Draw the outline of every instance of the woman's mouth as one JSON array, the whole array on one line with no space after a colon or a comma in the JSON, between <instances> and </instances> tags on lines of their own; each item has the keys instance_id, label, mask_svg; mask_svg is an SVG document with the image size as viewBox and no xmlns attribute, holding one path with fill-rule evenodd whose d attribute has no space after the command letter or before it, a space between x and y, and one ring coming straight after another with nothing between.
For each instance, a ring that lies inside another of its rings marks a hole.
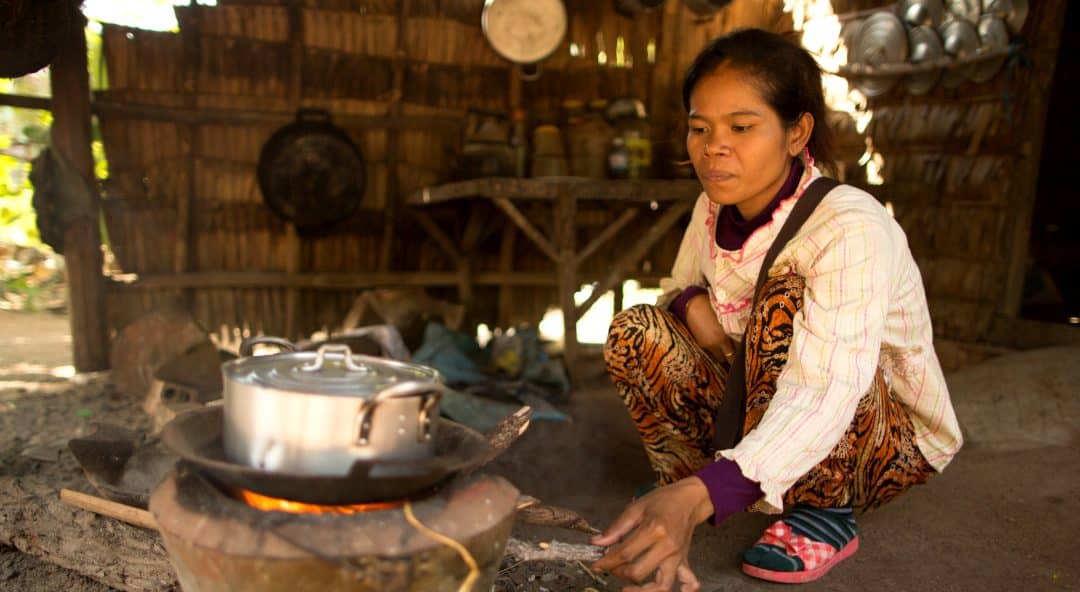
<instances>
[{"instance_id":1,"label":"woman's mouth","mask_svg":"<svg viewBox=\"0 0 1080 592\"><path fill-rule=\"evenodd\" d=\"M700 179L704 182L715 183L722 183L734 179L734 175L730 173L721 171L706 171L700 175Z\"/></svg>"}]
</instances>

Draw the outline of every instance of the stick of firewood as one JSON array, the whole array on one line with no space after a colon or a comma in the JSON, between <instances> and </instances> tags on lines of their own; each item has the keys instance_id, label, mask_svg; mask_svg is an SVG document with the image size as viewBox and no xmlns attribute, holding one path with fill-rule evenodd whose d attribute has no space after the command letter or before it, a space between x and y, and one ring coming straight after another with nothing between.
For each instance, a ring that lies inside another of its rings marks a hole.
<instances>
[{"instance_id":1,"label":"stick of firewood","mask_svg":"<svg viewBox=\"0 0 1080 592\"><path fill-rule=\"evenodd\" d=\"M599 560L603 555L605 548L593 545L564 543L554 540L548 542L536 544L528 542L515 538L510 538L507 543L505 553L522 561L579 561L589 563Z\"/></svg>"},{"instance_id":2,"label":"stick of firewood","mask_svg":"<svg viewBox=\"0 0 1080 592\"><path fill-rule=\"evenodd\" d=\"M158 530L158 525L150 512L141 509L65 488L60 490L60 500L65 504L119 520L133 525L152 530Z\"/></svg>"},{"instance_id":3,"label":"stick of firewood","mask_svg":"<svg viewBox=\"0 0 1080 592\"><path fill-rule=\"evenodd\" d=\"M600 530L594 527L575 511L560 507L546 505L536 498L522 494L517 501L518 518L527 524L556 527L579 531L592 535L601 534Z\"/></svg>"}]
</instances>

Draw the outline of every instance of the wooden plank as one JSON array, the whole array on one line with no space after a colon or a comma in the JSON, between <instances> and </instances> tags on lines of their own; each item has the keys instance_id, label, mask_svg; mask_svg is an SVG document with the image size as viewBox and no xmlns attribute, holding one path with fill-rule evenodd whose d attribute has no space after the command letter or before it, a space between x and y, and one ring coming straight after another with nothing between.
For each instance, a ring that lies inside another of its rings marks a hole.
<instances>
[{"instance_id":1,"label":"wooden plank","mask_svg":"<svg viewBox=\"0 0 1080 592\"><path fill-rule=\"evenodd\" d=\"M612 266L612 270L607 277L594 288L593 292L583 304L577 307L572 316L577 320L605 293L621 283L625 276L625 270L639 261L652 247L694 204L690 201L682 201L673 204L663 213L658 221L618 260Z\"/></svg>"},{"instance_id":2,"label":"wooden plank","mask_svg":"<svg viewBox=\"0 0 1080 592\"><path fill-rule=\"evenodd\" d=\"M413 208L410 208L405 210L408 215L412 217L420 224L430 237L436 241L443 250L443 253L456 265L460 262L462 255L460 251L448 234L435 222L427 212Z\"/></svg>"},{"instance_id":3,"label":"wooden plank","mask_svg":"<svg viewBox=\"0 0 1080 592\"><path fill-rule=\"evenodd\" d=\"M48 97L41 97L1 93L0 94L0 106L7 106L19 108L43 110L52 110L52 100Z\"/></svg>"},{"instance_id":4,"label":"wooden plank","mask_svg":"<svg viewBox=\"0 0 1080 592\"><path fill-rule=\"evenodd\" d=\"M191 272L183 274L147 274L134 277L115 278L110 281L110 290L165 290L187 288L214 289L242 289L276 287L296 287L306 289L337 290L361 289L385 286L457 286L461 276L456 272L430 272L300 273L261 271L218 271L214 272ZM473 275L473 281L478 285L554 286L558 283L555 274L548 272L478 272Z\"/></svg>"},{"instance_id":5,"label":"wooden plank","mask_svg":"<svg viewBox=\"0 0 1080 592\"><path fill-rule=\"evenodd\" d=\"M507 198L518 200L554 200L560 193L567 193L579 200L611 200L649 203L654 201L658 203L694 199L701 193L700 183L694 179L604 180L569 177L522 179L503 177L491 177L449 183L419 190L409 196L407 203L418 205L437 203L468 197Z\"/></svg>"},{"instance_id":6,"label":"wooden plank","mask_svg":"<svg viewBox=\"0 0 1080 592\"><path fill-rule=\"evenodd\" d=\"M276 125L285 125L295 120L295 112L250 110L238 111L205 107L197 109L138 104L97 99L93 103L93 112L98 115L109 117L156 120L183 123L249 125L255 124ZM463 118L436 116L403 115L399 116L335 114L334 123L339 127L350 130L371 129L418 129L459 134L464 124Z\"/></svg>"},{"instance_id":7,"label":"wooden plank","mask_svg":"<svg viewBox=\"0 0 1080 592\"><path fill-rule=\"evenodd\" d=\"M100 199L97 193L91 149L91 116L85 33L77 28L63 40L50 70L51 95L56 98L53 103L52 147L73 166L85 182L89 199L84 212L65 230L64 253L66 263L74 365L79 372L103 370L109 367L109 341L106 327L105 282L102 273L102 258L99 224Z\"/></svg>"},{"instance_id":8,"label":"wooden plank","mask_svg":"<svg viewBox=\"0 0 1080 592\"><path fill-rule=\"evenodd\" d=\"M525 217L513 204L509 199L502 197L494 197L493 201L522 231L525 235L537 245L545 255L549 257L552 261L559 262L560 256L552 242Z\"/></svg>"},{"instance_id":9,"label":"wooden plank","mask_svg":"<svg viewBox=\"0 0 1080 592\"><path fill-rule=\"evenodd\" d=\"M605 229L599 234L583 249L576 256L575 265L579 266L601 247L638 216L640 210L636 208L632 208L624 211L616 221L605 227Z\"/></svg>"}]
</instances>

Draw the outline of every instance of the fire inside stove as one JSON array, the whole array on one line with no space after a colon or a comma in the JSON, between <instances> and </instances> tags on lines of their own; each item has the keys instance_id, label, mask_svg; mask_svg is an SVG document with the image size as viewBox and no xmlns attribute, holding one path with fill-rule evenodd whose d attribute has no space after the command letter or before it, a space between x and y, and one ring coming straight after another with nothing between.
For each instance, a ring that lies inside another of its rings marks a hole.
<instances>
[{"instance_id":1,"label":"fire inside stove","mask_svg":"<svg viewBox=\"0 0 1080 592\"><path fill-rule=\"evenodd\" d=\"M278 511L296 514L321 514L346 515L399 508L405 504L406 499L389 501L342 505L330 505L314 504L268 496L244 489L235 489L233 493L235 498L251 507L265 511Z\"/></svg>"}]
</instances>

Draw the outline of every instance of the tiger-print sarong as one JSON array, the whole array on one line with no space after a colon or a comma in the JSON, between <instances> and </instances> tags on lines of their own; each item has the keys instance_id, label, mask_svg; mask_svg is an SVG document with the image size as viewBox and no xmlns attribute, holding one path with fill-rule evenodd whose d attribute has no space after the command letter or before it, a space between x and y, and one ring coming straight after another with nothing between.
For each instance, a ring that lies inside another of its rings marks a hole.
<instances>
[{"instance_id":1,"label":"tiger-print sarong","mask_svg":"<svg viewBox=\"0 0 1080 592\"><path fill-rule=\"evenodd\" d=\"M662 486L686 477L713 460L712 440L714 416L722 398L729 362L715 359L698 345L683 323L665 310L641 304L617 314L612 323L604 353L607 369L640 434L649 459ZM889 390L880 368L870 389L859 402L853 422L833 451L785 492L785 505L803 504L818 507L851 507L866 509L881 505L915 484L923 483L935 472L917 448L911 420ZM746 362L747 400L744 434L756 427L775 393L777 379L786 362L793 331L793 315L801 307L804 281L795 274L767 279L748 324Z\"/></svg>"}]
</instances>

